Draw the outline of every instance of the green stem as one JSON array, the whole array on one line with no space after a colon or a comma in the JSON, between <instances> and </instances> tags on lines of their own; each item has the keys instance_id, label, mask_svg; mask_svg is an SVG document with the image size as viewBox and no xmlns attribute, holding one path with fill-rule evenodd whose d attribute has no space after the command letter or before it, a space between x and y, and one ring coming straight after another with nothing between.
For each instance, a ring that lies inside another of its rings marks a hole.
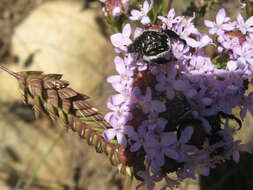
<instances>
[{"instance_id":1,"label":"green stem","mask_svg":"<svg viewBox=\"0 0 253 190\"><path fill-rule=\"evenodd\" d=\"M47 151L45 152L41 159L38 163L36 167L34 169L31 176L30 177L26 182L23 188L23 190L28 190L35 179L39 171L43 165L46 161L49 155L53 150L58 143L60 141L64 134L65 130L63 129L53 140ZM20 185L23 183L18 183L15 188L16 190L20 188Z\"/></svg>"},{"instance_id":2,"label":"green stem","mask_svg":"<svg viewBox=\"0 0 253 190\"><path fill-rule=\"evenodd\" d=\"M168 10L171 9L173 1L174 0L169 0L168 5Z\"/></svg>"},{"instance_id":3,"label":"green stem","mask_svg":"<svg viewBox=\"0 0 253 190\"><path fill-rule=\"evenodd\" d=\"M250 17L253 16L253 3L248 2L246 6L246 15L248 19Z\"/></svg>"}]
</instances>

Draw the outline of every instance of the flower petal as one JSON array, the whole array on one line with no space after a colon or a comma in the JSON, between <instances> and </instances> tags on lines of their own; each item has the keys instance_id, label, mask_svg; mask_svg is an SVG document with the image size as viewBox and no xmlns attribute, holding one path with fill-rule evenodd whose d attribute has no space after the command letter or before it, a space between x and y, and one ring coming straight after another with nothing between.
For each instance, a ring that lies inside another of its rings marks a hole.
<instances>
[{"instance_id":1,"label":"flower petal","mask_svg":"<svg viewBox=\"0 0 253 190\"><path fill-rule=\"evenodd\" d=\"M141 20L141 23L145 25L150 23L151 21L149 17L147 16L143 16Z\"/></svg>"},{"instance_id":2,"label":"flower petal","mask_svg":"<svg viewBox=\"0 0 253 190\"><path fill-rule=\"evenodd\" d=\"M107 78L107 82L112 83L119 83L121 78L120 75L113 75Z\"/></svg>"},{"instance_id":3,"label":"flower petal","mask_svg":"<svg viewBox=\"0 0 253 190\"><path fill-rule=\"evenodd\" d=\"M126 24L123 28L122 33L123 36L127 38L129 38L131 34L131 25L130 24Z\"/></svg>"},{"instance_id":4,"label":"flower petal","mask_svg":"<svg viewBox=\"0 0 253 190\"><path fill-rule=\"evenodd\" d=\"M118 143L125 147L127 144L127 140L124 134L122 133L117 133L116 135Z\"/></svg>"},{"instance_id":5,"label":"flower petal","mask_svg":"<svg viewBox=\"0 0 253 190\"><path fill-rule=\"evenodd\" d=\"M136 142L132 145L131 146L130 150L131 152L135 152L139 150L141 148L142 144L138 141Z\"/></svg>"},{"instance_id":6,"label":"flower petal","mask_svg":"<svg viewBox=\"0 0 253 190\"><path fill-rule=\"evenodd\" d=\"M194 131L192 127L188 127L184 129L181 134L180 139L179 138L180 143L184 143L188 142L191 138L192 135Z\"/></svg>"},{"instance_id":7,"label":"flower petal","mask_svg":"<svg viewBox=\"0 0 253 190\"><path fill-rule=\"evenodd\" d=\"M226 12L224 8L223 8L219 10L216 16L216 22L219 26L220 25L224 22L226 16Z\"/></svg>"},{"instance_id":8,"label":"flower petal","mask_svg":"<svg viewBox=\"0 0 253 190\"><path fill-rule=\"evenodd\" d=\"M110 38L113 45L113 46L118 47L122 46L123 44L122 43L123 37L121 33L117 33L112 35L111 36Z\"/></svg>"},{"instance_id":9,"label":"flower petal","mask_svg":"<svg viewBox=\"0 0 253 190\"><path fill-rule=\"evenodd\" d=\"M114 61L116 69L116 70L119 74L123 74L126 70L125 64L123 59L121 57L117 56L118 57L115 57Z\"/></svg>"},{"instance_id":10,"label":"flower petal","mask_svg":"<svg viewBox=\"0 0 253 190\"><path fill-rule=\"evenodd\" d=\"M172 88L168 87L166 91L166 97L170 100L172 100L174 98L175 94L175 92Z\"/></svg>"},{"instance_id":11,"label":"flower petal","mask_svg":"<svg viewBox=\"0 0 253 190\"><path fill-rule=\"evenodd\" d=\"M165 150L165 154L166 156L175 160L177 160L179 158L179 154L173 149L169 148Z\"/></svg>"},{"instance_id":12,"label":"flower petal","mask_svg":"<svg viewBox=\"0 0 253 190\"><path fill-rule=\"evenodd\" d=\"M164 146L168 146L172 144L177 142L177 138L175 134L173 133L168 132L163 134L162 135L161 144Z\"/></svg>"},{"instance_id":13,"label":"flower petal","mask_svg":"<svg viewBox=\"0 0 253 190\"><path fill-rule=\"evenodd\" d=\"M108 129L106 130L105 130L103 134L106 140L112 140L116 135L115 129Z\"/></svg>"},{"instance_id":14,"label":"flower petal","mask_svg":"<svg viewBox=\"0 0 253 190\"><path fill-rule=\"evenodd\" d=\"M170 18L174 18L175 16L175 9L173 8L171 8L168 13L167 17Z\"/></svg>"},{"instance_id":15,"label":"flower petal","mask_svg":"<svg viewBox=\"0 0 253 190\"><path fill-rule=\"evenodd\" d=\"M176 80L175 82L174 80L173 86L175 90L180 91L186 91L188 89L189 85L187 81L181 80Z\"/></svg>"},{"instance_id":16,"label":"flower petal","mask_svg":"<svg viewBox=\"0 0 253 190\"><path fill-rule=\"evenodd\" d=\"M245 23L247 27L252 27L253 25L253 16L250 17L250 19L249 17Z\"/></svg>"},{"instance_id":17,"label":"flower petal","mask_svg":"<svg viewBox=\"0 0 253 190\"><path fill-rule=\"evenodd\" d=\"M244 24L244 20L241 14L239 14L241 13L237 14L237 20L239 24L239 25Z\"/></svg>"},{"instance_id":18,"label":"flower petal","mask_svg":"<svg viewBox=\"0 0 253 190\"><path fill-rule=\"evenodd\" d=\"M204 20L204 24L208 27L213 28L215 24L213 24L215 23L209 20Z\"/></svg>"},{"instance_id":19,"label":"flower petal","mask_svg":"<svg viewBox=\"0 0 253 190\"><path fill-rule=\"evenodd\" d=\"M129 18L132 20L139 20L140 19L142 15L140 11L134 9L134 10L131 11L131 16Z\"/></svg>"},{"instance_id":20,"label":"flower petal","mask_svg":"<svg viewBox=\"0 0 253 190\"><path fill-rule=\"evenodd\" d=\"M149 12L150 6L148 2L149 1L144 1L142 9L144 14L147 14Z\"/></svg>"}]
</instances>

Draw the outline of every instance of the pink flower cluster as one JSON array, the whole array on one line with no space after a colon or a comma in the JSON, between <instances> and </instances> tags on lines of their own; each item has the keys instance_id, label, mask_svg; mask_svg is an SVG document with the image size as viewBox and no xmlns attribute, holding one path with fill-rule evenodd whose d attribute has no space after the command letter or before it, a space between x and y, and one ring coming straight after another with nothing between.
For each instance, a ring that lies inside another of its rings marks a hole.
<instances>
[{"instance_id":1,"label":"pink flower cluster","mask_svg":"<svg viewBox=\"0 0 253 190\"><path fill-rule=\"evenodd\" d=\"M129 0L100 0L100 1L105 4L104 5L103 9L102 9L104 13L104 15L108 17L109 16L115 18L113 17L118 17L124 14L128 11L129 4Z\"/></svg>"},{"instance_id":2,"label":"pink flower cluster","mask_svg":"<svg viewBox=\"0 0 253 190\"><path fill-rule=\"evenodd\" d=\"M108 81L118 93L109 98L108 107L111 111L104 117L113 127L104 132L104 138L108 140L117 139L118 143L129 148L132 153L136 153L139 160L135 175L143 181L138 188L145 184L150 190L154 188L155 183L164 180L166 184L164 188L174 186L186 178L195 178L196 174L209 175L209 169L224 160L233 158L235 162L239 162L239 150L251 152L249 147L233 140L233 136L237 130L228 125L228 119L235 119L232 113L233 108L240 108L240 117L243 121L247 111L253 114L253 92L245 93L253 83L251 79L253 75L253 16L245 21L239 13L235 22L228 17L224 9L219 10L215 23L206 19L205 24L213 38L206 34L202 34L194 25L193 18L187 19L182 16L176 16L173 8L166 16L157 16L162 23L158 28L173 30L181 39L185 40L186 44L179 40L172 40L171 51L174 59L165 64L159 64L144 61L140 56L128 52L128 46L145 30L138 27L134 29L127 23L123 28L122 33L112 34L111 40L116 52L123 56L117 56L114 61L118 74L109 77ZM129 19L134 21L138 20L145 25L149 23L151 19L147 16L150 6L145 1L140 11L133 10ZM217 49L213 56L206 55L205 49L208 45ZM177 179L169 177L172 172L176 172Z\"/></svg>"},{"instance_id":3,"label":"pink flower cluster","mask_svg":"<svg viewBox=\"0 0 253 190\"><path fill-rule=\"evenodd\" d=\"M104 5L102 10L107 17L117 18L123 15L128 13L131 2L130 0L100 0ZM143 4L144 5L139 5L139 9L141 10L132 9L131 11L131 15L129 18L132 20L140 20L142 24L147 24L152 23L148 15L147 17L148 12L150 11L153 6L154 2L154 0L151 0L151 3L150 3L146 0L145 0Z\"/></svg>"}]
</instances>

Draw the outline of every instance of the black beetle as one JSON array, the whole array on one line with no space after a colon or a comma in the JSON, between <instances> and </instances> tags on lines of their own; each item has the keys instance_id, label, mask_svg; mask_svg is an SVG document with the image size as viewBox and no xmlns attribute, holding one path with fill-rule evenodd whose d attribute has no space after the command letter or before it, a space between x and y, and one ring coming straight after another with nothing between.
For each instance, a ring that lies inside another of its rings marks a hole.
<instances>
[{"instance_id":1,"label":"black beetle","mask_svg":"<svg viewBox=\"0 0 253 190\"><path fill-rule=\"evenodd\" d=\"M181 39L178 34L171 30L165 29L167 30L146 30L139 36L135 39L133 43L128 46L128 52L131 53L137 53L139 57L142 57L145 61L149 62L153 62L159 64L163 64L169 61L169 60L164 59L163 56L168 53L171 52L171 41L172 39L179 40L186 44L185 40Z\"/></svg>"}]
</instances>

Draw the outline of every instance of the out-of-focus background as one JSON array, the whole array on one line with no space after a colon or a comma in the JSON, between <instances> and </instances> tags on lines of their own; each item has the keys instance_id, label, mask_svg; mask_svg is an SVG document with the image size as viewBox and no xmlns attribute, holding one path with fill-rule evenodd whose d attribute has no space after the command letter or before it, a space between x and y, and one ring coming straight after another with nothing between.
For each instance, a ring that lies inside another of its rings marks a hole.
<instances>
[{"instance_id":1,"label":"out-of-focus background","mask_svg":"<svg viewBox=\"0 0 253 190\"><path fill-rule=\"evenodd\" d=\"M114 73L113 59L115 55L109 40L110 32L104 20L99 1L91 0L0 0L0 63L14 71L31 70L39 70L49 73L60 73L64 75L64 79L70 81L72 87L80 92L91 96L94 104L104 113L106 112L106 99L114 93L110 85L106 83L106 77ZM31 107L23 105L16 81L6 73L0 71L0 190L96 190L129 190L134 189L135 182L126 177L119 175L116 169L110 165L108 160L105 156L98 154L81 140L71 131L67 131L53 124L46 117L35 120ZM177 189L186 190L252 190L253 164L252 156L242 156L242 164L238 165L229 162L211 173L213 177L187 181ZM233 18L239 11L239 0L217 0L217 3L206 10L206 14L197 19L198 26L203 29L203 18L209 18L214 19L218 9L224 6ZM178 14L190 15L198 8L204 8L209 0L177 0L172 3ZM248 117L237 137L245 142L250 142L253 134L252 118Z\"/></svg>"}]
</instances>

